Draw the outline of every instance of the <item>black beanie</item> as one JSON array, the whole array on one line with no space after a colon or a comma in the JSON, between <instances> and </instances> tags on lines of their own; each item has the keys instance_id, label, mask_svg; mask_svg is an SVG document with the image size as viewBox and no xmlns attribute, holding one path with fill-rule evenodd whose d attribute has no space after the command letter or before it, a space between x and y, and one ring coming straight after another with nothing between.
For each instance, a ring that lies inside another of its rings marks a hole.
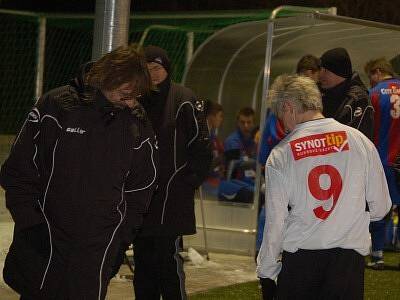
<instances>
[{"instance_id":1,"label":"black beanie","mask_svg":"<svg viewBox=\"0 0 400 300\"><path fill-rule=\"evenodd\" d=\"M343 48L335 48L327 51L320 57L321 63L321 67L322 67L341 77L346 78L350 78L352 75L352 66L350 58L348 52Z\"/></svg>"},{"instance_id":2,"label":"black beanie","mask_svg":"<svg viewBox=\"0 0 400 300\"><path fill-rule=\"evenodd\" d=\"M169 60L167 52L163 49L159 47L151 45L144 47L144 52L146 59L147 62L149 63L153 62L161 65L165 69L168 74L170 73L170 60Z\"/></svg>"}]
</instances>

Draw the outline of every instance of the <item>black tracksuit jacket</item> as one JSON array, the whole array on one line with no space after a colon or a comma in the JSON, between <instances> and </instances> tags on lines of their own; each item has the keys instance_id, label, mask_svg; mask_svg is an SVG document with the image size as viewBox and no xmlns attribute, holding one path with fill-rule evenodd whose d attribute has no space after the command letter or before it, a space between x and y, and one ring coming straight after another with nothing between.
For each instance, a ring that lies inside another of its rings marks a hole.
<instances>
[{"instance_id":1,"label":"black tracksuit jacket","mask_svg":"<svg viewBox=\"0 0 400 300\"><path fill-rule=\"evenodd\" d=\"M149 97L143 98L141 102L151 120L157 137L160 161L158 179L158 186L150 205L149 211L144 220L140 235L147 236L167 235L171 236L196 234L196 226L194 208L194 197L195 189L199 187L209 173L212 157L210 139L204 109L204 103L198 99L190 89L174 83L168 78L159 86L159 91L153 92Z\"/></svg>"},{"instance_id":2,"label":"black tracksuit jacket","mask_svg":"<svg viewBox=\"0 0 400 300\"><path fill-rule=\"evenodd\" d=\"M344 82L333 88L322 91L323 113L325 117L331 117L343 124L350 126L359 130L372 141L373 137L374 115L374 110L366 88L362 82L358 74L354 72L351 78L346 79Z\"/></svg>"},{"instance_id":3,"label":"black tracksuit jacket","mask_svg":"<svg viewBox=\"0 0 400 300\"><path fill-rule=\"evenodd\" d=\"M0 182L6 193L6 204L15 222L14 239L5 262L4 275L5 281L18 292L33 299L104 299L112 265L121 242L132 237L132 233L141 225L143 215L148 208L156 181L157 152L152 128L142 107L119 109L111 105L100 92L92 89L89 94L79 83L83 81L76 79L69 85L51 91L42 97L31 111L15 141L10 154L1 169Z\"/></svg>"}]
</instances>

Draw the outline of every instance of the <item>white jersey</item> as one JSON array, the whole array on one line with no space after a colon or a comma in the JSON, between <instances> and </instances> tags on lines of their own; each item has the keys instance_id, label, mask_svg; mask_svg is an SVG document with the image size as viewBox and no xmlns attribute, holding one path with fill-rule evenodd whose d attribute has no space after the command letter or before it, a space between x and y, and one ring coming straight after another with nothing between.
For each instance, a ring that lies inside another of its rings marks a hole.
<instances>
[{"instance_id":1,"label":"white jersey","mask_svg":"<svg viewBox=\"0 0 400 300\"><path fill-rule=\"evenodd\" d=\"M305 122L297 125L293 131L273 149L266 164L266 220L262 245L259 253L257 271L259 277L275 279L280 271L281 265L278 259L282 251L295 252L299 249L325 249L336 248L353 249L362 255L367 255L369 251L369 223L383 218L392 206L381 161L374 145L358 130L342 124L330 118ZM369 212L365 210L368 202Z\"/></svg>"}]
</instances>

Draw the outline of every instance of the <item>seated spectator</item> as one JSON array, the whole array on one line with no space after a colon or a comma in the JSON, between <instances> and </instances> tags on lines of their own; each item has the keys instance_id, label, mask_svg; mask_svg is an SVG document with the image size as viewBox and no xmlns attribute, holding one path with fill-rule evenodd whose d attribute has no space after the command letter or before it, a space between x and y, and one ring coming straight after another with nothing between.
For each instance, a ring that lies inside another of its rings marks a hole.
<instances>
[{"instance_id":1,"label":"seated spectator","mask_svg":"<svg viewBox=\"0 0 400 300\"><path fill-rule=\"evenodd\" d=\"M255 125L254 123L255 113L253 109L249 107L244 107L237 113L237 129L227 137L224 143L224 153L227 170L227 178L235 177L236 178L245 176L248 177L255 177L255 172L251 175L248 171L247 174L236 174L234 169L237 162L241 162L245 164L253 162L256 156L256 144L254 140L254 133Z\"/></svg>"},{"instance_id":2,"label":"seated spectator","mask_svg":"<svg viewBox=\"0 0 400 300\"><path fill-rule=\"evenodd\" d=\"M249 203L253 202L254 190L254 181L256 172L256 143L254 139L255 129L254 119L255 113L253 109L249 107L244 107L237 113L237 129L227 137L224 143L224 152L226 172L226 180L222 180L218 188L218 199L222 201L241 203Z\"/></svg>"},{"instance_id":3,"label":"seated spectator","mask_svg":"<svg viewBox=\"0 0 400 300\"><path fill-rule=\"evenodd\" d=\"M211 167L211 171L205 182L203 183L203 187L208 194L216 194L218 186L225 173L224 156L224 150L223 143L219 140L217 136L217 132L218 128L222 125L223 119L223 108L221 104L215 103L210 100L205 100L205 111L207 119L207 122L210 133L212 152L213 157Z\"/></svg>"}]
</instances>

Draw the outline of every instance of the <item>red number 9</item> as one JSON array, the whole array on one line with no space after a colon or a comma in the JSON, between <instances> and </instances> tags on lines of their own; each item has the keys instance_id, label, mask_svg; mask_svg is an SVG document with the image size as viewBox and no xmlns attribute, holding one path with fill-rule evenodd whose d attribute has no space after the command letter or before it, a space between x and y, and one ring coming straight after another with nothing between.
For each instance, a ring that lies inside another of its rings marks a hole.
<instances>
[{"instance_id":1,"label":"red number 9","mask_svg":"<svg viewBox=\"0 0 400 300\"><path fill-rule=\"evenodd\" d=\"M342 190L342 181L341 176L337 169L330 165L321 165L312 169L309 174L308 179L308 183L309 189L313 197L320 201L324 201L328 200L333 196L333 204L330 210L326 211L321 205L313 209L315 216L323 220L324 220L328 217L335 207L339 197ZM320 175L327 174L330 178L330 187L327 189L323 189L320 185Z\"/></svg>"}]
</instances>

